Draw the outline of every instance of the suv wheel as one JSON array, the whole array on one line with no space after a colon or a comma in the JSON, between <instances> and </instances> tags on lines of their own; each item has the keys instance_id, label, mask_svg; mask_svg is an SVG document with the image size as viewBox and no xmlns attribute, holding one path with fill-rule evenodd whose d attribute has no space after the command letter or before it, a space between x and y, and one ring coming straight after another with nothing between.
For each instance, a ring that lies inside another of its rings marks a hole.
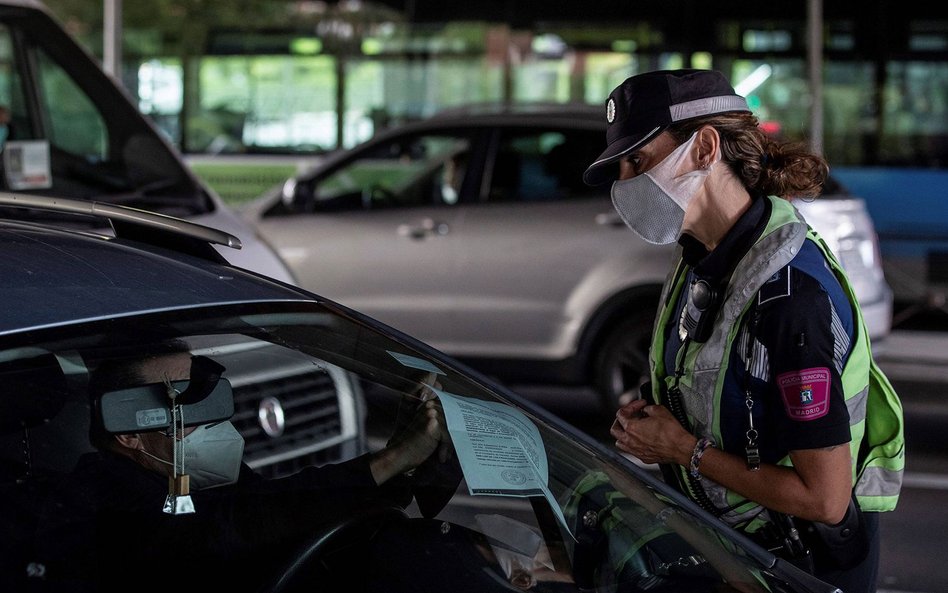
<instances>
[{"instance_id":1,"label":"suv wheel","mask_svg":"<svg viewBox=\"0 0 948 593\"><path fill-rule=\"evenodd\" d=\"M601 401L607 413L612 414L619 407L639 397L639 387L649 379L648 353L651 338L654 315L650 313L638 312L624 319L608 334L596 356L594 370L595 385L602 397Z\"/></svg>"}]
</instances>

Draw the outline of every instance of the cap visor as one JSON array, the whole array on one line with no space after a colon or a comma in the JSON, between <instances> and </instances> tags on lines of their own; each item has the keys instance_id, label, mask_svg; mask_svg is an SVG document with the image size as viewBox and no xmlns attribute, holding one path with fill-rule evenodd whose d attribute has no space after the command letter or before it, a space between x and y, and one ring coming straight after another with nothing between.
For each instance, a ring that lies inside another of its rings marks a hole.
<instances>
[{"instance_id":1,"label":"cap visor","mask_svg":"<svg viewBox=\"0 0 948 593\"><path fill-rule=\"evenodd\" d=\"M644 134L627 136L611 143L586 170L583 175L583 180L587 185L595 186L614 180L611 174L609 165L613 164L624 156L643 146L660 134L666 127L659 126Z\"/></svg>"}]
</instances>

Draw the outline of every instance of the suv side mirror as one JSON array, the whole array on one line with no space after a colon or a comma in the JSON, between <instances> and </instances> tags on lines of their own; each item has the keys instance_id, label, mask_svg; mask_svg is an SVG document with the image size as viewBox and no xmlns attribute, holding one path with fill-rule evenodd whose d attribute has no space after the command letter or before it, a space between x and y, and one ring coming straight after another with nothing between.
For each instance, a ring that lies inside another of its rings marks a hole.
<instances>
[{"instance_id":1,"label":"suv side mirror","mask_svg":"<svg viewBox=\"0 0 948 593\"><path fill-rule=\"evenodd\" d=\"M315 210L315 198L312 187L309 183L301 182L294 178L290 178L284 183L281 193L281 201L286 210L293 212L311 212Z\"/></svg>"}]
</instances>

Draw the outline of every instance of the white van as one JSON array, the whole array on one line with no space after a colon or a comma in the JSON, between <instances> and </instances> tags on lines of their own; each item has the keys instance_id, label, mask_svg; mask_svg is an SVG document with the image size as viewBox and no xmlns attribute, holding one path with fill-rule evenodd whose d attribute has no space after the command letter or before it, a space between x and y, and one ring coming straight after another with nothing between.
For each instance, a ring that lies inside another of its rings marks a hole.
<instances>
[{"instance_id":1,"label":"white van","mask_svg":"<svg viewBox=\"0 0 948 593\"><path fill-rule=\"evenodd\" d=\"M183 218L232 233L242 241L241 250L224 249L220 252L233 264L287 282L295 283L291 272L274 251L257 237L252 229L188 169L182 158L151 121L142 115L128 93L100 68L99 62L75 41L43 4L29 0L0 0L0 147L2 151L0 185L1 190L120 204Z\"/></svg>"}]
</instances>

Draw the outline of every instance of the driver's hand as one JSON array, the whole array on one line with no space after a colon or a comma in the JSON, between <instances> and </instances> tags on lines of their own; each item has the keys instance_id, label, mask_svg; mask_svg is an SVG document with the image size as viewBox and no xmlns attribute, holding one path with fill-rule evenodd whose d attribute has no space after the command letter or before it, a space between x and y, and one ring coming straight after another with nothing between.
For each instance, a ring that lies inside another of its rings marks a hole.
<instances>
[{"instance_id":1,"label":"driver's hand","mask_svg":"<svg viewBox=\"0 0 948 593\"><path fill-rule=\"evenodd\" d=\"M390 438L389 443L395 440L406 430L413 420L422 402L437 397L431 388L442 389L436 372L429 372L424 375L413 389L403 393L397 410L394 430Z\"/></svg>"},{"instance_id":2,"label":"driver's hand","mask_svg":"<svg viewBox=\"0 0 948 593\"><path fill-rule=\"evenodd\" d=\"M451 458L451 443L442 409L440 403L430 389L422 389L420 402L405 428L395 434L384 449L375 454L370 462L373 476L379 485L392 477L414 469L436 453L442 464Z\"/></svg>"}]
</instances>

